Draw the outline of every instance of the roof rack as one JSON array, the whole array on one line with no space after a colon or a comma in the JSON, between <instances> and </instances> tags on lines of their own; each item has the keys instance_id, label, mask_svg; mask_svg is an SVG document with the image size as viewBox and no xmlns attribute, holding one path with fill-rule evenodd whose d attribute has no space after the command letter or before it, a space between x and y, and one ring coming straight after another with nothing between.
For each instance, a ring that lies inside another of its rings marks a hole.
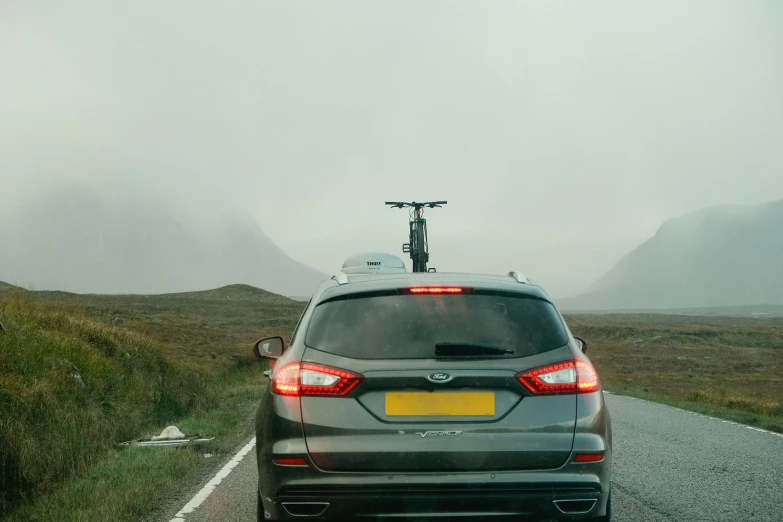
<instances>
[{"instance_id":1,"label":"roof rack","mask_svg":"<svg viewBox=\"0 0 783 522\"><path fill-rule=\"evenodd\" d=\"M366 253L352 256L345 261L342 267L341 272L348 274L367 274L390 273L406 273L405 263L398 257L393 255L380 253Z\"/></svg>"},{"instance_id":2,"label":"roof rack","mask_svg":"<svg viewBox=\"0 0 783 522\"><path fill-rule=\"evenodd\" d=\"M525 276L523 273L515 271L510 271L507 275L517 280L517 282L524 284L530 284L530 282Z\"/></svg>"}]
</instances>

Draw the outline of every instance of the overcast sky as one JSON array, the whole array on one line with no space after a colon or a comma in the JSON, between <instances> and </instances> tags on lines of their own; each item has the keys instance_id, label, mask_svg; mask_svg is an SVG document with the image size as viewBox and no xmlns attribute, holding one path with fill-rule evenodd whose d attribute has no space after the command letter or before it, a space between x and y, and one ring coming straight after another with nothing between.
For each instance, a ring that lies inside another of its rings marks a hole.
<instances>
[{"instance_id":1,"label":"overcast sky","mask_svg":"<svg viewBox=\"0 0 783 522\"><path fill-rule=\"evenodd\" d=\"M0 215L13 220L13 209L53 180L109 184L123 178L150 187L186 206L206 191L251 212L269 237L297 260L333 274L348 255L361 251L397 252L407 237L407 213L383 207L384 200L448 199L448 207L428 212L433 266L446 271L524 271L558 295L577 293L610 268L620 256L652 235L665 219L712 204L763 202L783 198L783 5L780 1L454 1L164 1L2 0L0 14Z\"/></svg>"}]
</instances>

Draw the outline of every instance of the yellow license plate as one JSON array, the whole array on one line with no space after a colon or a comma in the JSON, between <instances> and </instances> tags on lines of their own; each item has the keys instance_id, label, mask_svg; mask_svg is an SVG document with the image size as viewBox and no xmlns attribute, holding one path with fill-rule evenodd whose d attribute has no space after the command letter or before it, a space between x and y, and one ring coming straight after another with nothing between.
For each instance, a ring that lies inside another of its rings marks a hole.
<instances>
[{"instance_id":1,"label":"yellow license plate","mask_svg":"<svg viewBox=\"0 0 783 522\"><path fill-rule=\"evenodd\" d=\"M387 416L495 416L494 392L387 392L385 399L385 412Z\"/></svg>"}]
</instances>

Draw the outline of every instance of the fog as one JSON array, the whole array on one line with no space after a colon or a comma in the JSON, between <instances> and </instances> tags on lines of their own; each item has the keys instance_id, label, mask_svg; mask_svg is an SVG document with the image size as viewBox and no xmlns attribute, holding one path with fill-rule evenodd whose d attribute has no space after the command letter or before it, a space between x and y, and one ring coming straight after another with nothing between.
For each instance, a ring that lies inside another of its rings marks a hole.
<instances>
[{"instance_id":1,"label":"fog","mask_svg":"<svg viewBox=\"0 0 783 522\"><path fill-rule=\"evenodd\" d=\"M211 215L210 198L249 213L272 241L297 261L332 274L350 254L363 251L399 252L407 237L407 213L383 207L386 200L449 200L446 208L428 211L432 265L443 271L526 272L558 296L578 294L607 272L621 256L653 235L666 219L703 207L724 203L749 204L783 198L783 5L779 1L603 1L495 2L243 1L223 2L70 0L66 2L6 0L0 4L0 218L24 233L26 223L17 217L42 191L83 185L108 194L129 183L156 195L157 200L199 216Z\"/></svg>"}]
</instances>

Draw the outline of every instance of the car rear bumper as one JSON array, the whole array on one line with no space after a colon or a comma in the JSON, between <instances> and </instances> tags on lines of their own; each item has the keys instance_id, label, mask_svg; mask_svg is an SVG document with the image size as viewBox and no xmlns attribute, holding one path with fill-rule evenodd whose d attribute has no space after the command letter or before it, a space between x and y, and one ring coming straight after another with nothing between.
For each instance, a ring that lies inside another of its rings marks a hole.
<instances>
[{"instance_id":1,"label":"car rear bumper","mask_svg":"<svg viewBox=\"0 0 783 522\"><path fill-rule=\"evenodd\" d=\"M270 520L318 519L343 520L354 518L437 518L446 519L462 517L515 517L526 516L571 520L604 515L608 491L596 475L564 476L561 472L547 477L538 475L536 481L513 482L513 478L487 474L484 480L455 480L455 476L444 476L440 482L433 476L431 482L423 482L419 476L407 481L404 476L377 477L348 477L344 484L335 483L334 476L326 484L313 481L297 481L280 487L273 498L262 496L264 509Z\"/></svg>"}]
</instances>

